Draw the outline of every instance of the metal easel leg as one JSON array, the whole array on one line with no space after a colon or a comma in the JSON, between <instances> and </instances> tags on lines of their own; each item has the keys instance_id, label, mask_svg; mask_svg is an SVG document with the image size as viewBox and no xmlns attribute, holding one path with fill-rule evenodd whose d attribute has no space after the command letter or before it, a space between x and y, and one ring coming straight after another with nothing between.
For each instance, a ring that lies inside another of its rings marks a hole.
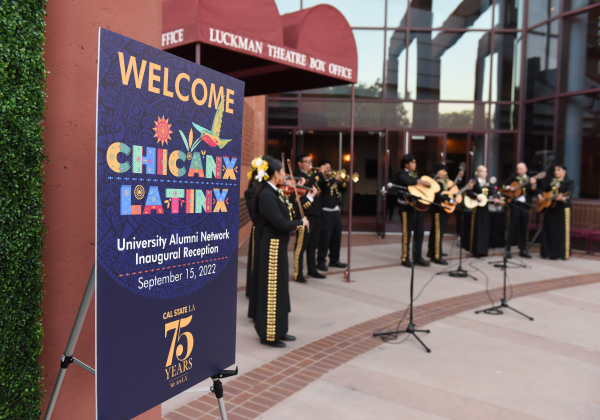
<instances>
[{"instance_id":1,"label":"metal easel leg","mask_svg":"<svg viewBox=\"0 0 600 420\"><path fill-rule=\"evenodd\" d=\"M94 374L96 373L92 368L84 364L73 357L73 352L78 340L85 317L95 290L95 264L94 264L74 323L67 345L62 357L60 366L61 366L44 418L46 420L50 420L67 369L70 364L74 362Z\"/></svg>"}]
</instances>

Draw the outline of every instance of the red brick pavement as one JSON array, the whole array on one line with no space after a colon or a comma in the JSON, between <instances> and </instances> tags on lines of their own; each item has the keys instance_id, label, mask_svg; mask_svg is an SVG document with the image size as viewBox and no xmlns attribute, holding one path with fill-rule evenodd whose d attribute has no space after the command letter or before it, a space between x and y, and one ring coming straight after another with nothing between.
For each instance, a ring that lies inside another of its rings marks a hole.
<instances>
[{"instance_id":1,"label":"red brick pavement","mask_svg":"<svg viewBox=\"0 0 600 420\"><path fill-rule=\"evenodd\" d=\"M331 370L382 344L380 339L372 337L372 332L386 328L395 328L399 320L405 313L405 309L362 323L336 333L289 352L253 370L233 379L224 381L224 397L229 420L244 420L257 418L260 414L302 389ZM485 291L474 293L428 303L414 308L415 323L421 326L491 303ZM565 288L600 282L600 274L588 274L513 285L513 298ZM219 419L219 410L213 394L207 394L164 416L164 420ZM491 297L497 301L502 297L502 288L489 290Z\"/></svg>"}]
</instances>

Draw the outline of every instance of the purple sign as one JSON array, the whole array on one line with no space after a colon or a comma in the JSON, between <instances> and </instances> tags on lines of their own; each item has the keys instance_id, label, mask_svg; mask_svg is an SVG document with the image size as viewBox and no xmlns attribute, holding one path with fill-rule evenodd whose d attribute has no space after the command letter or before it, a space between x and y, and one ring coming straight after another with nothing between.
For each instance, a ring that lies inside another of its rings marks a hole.
<instances>
[{"instance_id":1,"label":"purple sign","mask_svg":"<svg viewBox=\"0 0 600 420\"><path fill-rule=\"evenodd\" d=\"M98 59L96 165L96 377L97 419L129 419L157 405L234 363L235 346L240 180L244 86L243 82L110 31L100 28Z\"/></svg>"}]
</instances>

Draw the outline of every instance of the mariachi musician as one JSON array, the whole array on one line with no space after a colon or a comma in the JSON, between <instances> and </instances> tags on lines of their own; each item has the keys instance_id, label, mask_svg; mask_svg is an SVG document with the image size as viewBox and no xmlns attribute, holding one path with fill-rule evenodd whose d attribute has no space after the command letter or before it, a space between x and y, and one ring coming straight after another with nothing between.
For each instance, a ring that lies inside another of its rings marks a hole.
<instances>
[{"instance_id":1,"label":"mariachi musician","mask_svg":"<svg viewBox=\"0 0 600 420\"><path fill-rule=\"evenodd\" d=\"M324 185L324 177L322 173L312 167L312 158L307 154L299 154L296 159L296 164L297 168L294 172L293 176L297 179L302 177L305 186L314 188L315 190L300 199L306 216L310 224L310 231L305 230L297 235L294 253L294 280L300 283L307 283L303 275L303 267L304 253L306 252L308 275L312 277L322 279L327 277L317 271L316 255L319 243L320 235L322 227L322 200L319 194Z\"/></svg>"},{"instance_id":2,"label":"mariachi musician","mask_svg":"<svg viewBox=\"0 0 600 420\"><path fill-rule=\"evenodd\" d=\"M447 261L443 259L442 244L445 231L449 216L442 206L431 205L432 227L430 232L428 248L428 256L434 264L448 265ZM440 186L440 190L436 195L435 202L440 204L448 201L452 198L448 195L443 193L449 191L449 182L447 166L444 162L437 162L434 166L434 172L432 176ZM459 171L457 182L464 176L464 171Z\"/></svg>"},{"instance_id":3,"label":"mariachi musician","mask_svg":"<svg viewBox=\"0 0 600 420\"><path fill-rule=\"evenodd\" d=\"M327 253L329 252L329 267L343 268L347 267L347 264L340 262L340 253L342 233L341 206L342 206L340 193L345 193L347 186L346 180L342 180L339 172L332 177L331 162L328 160L324 160L319 163L319 171L325 177L321 193L322 202L323 206L322 211L322 228L319 241L318 256L317 261L319 271L328 271L326 264Z\"/></svg>"},{"instance_id":4,"label":"mariachi musician","mask_svg":"<svg viewBox=\"0 0 600 420\"><path fill-rule=\"evenodd\" d=\"M567 167L563 164L555 165L554 174L554 179L542 189L545 192L552 192L554 202L550 206L546 211L544 215L543 226L543 234L541 244L541 255L543 258L556 259L569 259L571 253L570 244L571 222L571 208L570 197L574 191L574 181L567 176Z\"/></svg>"},{"instance_id":5,"label":"mariachi musician","mask_svg":"<svg viewBox=\"0 0 600 420\"><path fill-rule=\"evenodd\" d=\"M488 255L490 239L490 217L488 204L483 206L475 207L471 216L470 233L470 240L465 244L474 257L479 258ZM467 189L466 195L479 202L483 201L482 195L490 199L488 203L500 204L500 200L494 195L496 187L487 181L487 168L481 164L476 171L476 179L474 184Z\"/></svg>"},{"instance_id":6,"label":"mariachi musician","mask_svg":"<svg viewBox=\"0 0 600 420\"><path fill-rule=\"evenodd\" d=\"M414 236L413 259L414 263L423 266L430 266L430 263L426 261L422 258L422 245L424 234L424 217L423 212L417 210L409 205L404 196L405 191L398 189L398 200L402 221L403 235L401 263L406 267L414 266L409 257L411 234L413 230L413 221L415 226L414 231ZM416 157L412 154L407 154L402 157L400 163L401 169L397 176L398 184L404 187L415 185L422 185L426 187L430 186L429 182L418 178Z\"/></svg>"},{"instance_id":7,"label":"mariachi musician","mask_svg":"<svg viewBox=\"0 0 600 420\"><path fill-rule=\"evenodd\" d=\"M287 248L291 231L309 228L309 223L307 219L293 220L293 210L282 190L276 185L285 183L285 173L281 162L269 156L264 156L254 160L252 166L256 168L258 185L255 193L254 210L255 220L262 226L262 236L257 248L258 255L257 302L255 321L255 329L259 335L261 344L277 347L286 347L285 341L292 341L296 338L288 334L288 315L290 308L288 259Z\"/></svg>"},{"instance_id":8,"label":"mariachi musician","mask_svg":"<svg viewBox=\"0 0 600 420\"><path fill-rule=\"evenodd\" d=\"M256 302L257 292L256 287L257 271L257 257L256 246L260 241L262 234L261 224L256 223L254 212L254 195L257 187L256 170L252 169L248 174L249 180L248 188L244 193L246 204L252 223L252 227L249 241L248 258L246 278L246 295L250 300L248 312L248 317L254 319L256 312Z\"/></svg>"},{"instance_id":9,"label":"mariachi musician","mask_svg":"<svg viewBox=\"0 0 600 420\"><path fill-rule=\"evenodd\" d=\"M506 244L507 254L507 258L513 258L510 249L518 234L519 244L520 256L524 258L532 258L526 251L527 246L529 227L530 210L532 198L536 191L537 187L537 181L535 177L530 178L527 174L528 169L525 163L521 162L516 165L516 172L510 175L503 183L503 190L514 192L516 188L509 185L515 182L519 184L529 182L526 186L522 188L522 194L513 201L506 211L509 211L509 224L508 243Z\"/></svg>"}]
</instances>

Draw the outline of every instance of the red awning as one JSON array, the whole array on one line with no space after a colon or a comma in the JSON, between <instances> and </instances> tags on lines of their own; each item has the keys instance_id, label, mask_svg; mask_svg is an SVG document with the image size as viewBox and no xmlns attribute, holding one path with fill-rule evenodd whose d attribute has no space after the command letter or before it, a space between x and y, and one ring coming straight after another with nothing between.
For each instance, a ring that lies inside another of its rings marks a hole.
<instances>
[{"instance_id":1,"label":"red awning","mask_svg":"<svg viewBox=\"0 0 600 420\"><path fill-rule=\"evenodd\" d=\"M245 81L247 96L315 88L353 83L357 82L357 53L353 33L345 18L337 9L326 5L320 5L294 13L280 16L273 0L163 0L163 26L162 45L164 50L191 61L198 61L205 66Z\"/></svg>"}]
</instances>

